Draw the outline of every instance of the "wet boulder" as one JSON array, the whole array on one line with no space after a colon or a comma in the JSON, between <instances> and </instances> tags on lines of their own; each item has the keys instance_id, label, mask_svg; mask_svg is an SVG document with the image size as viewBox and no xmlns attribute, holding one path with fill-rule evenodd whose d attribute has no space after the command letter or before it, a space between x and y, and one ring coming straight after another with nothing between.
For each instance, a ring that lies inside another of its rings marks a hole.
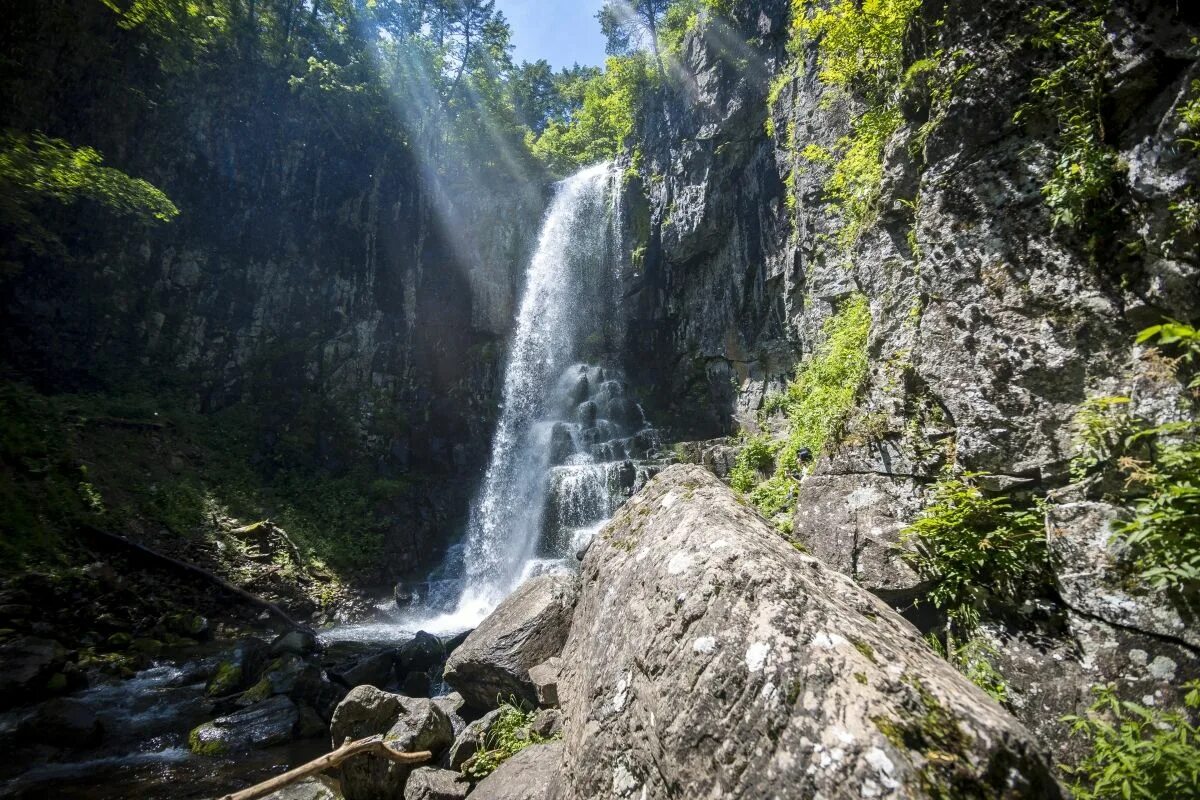
<instances>
[{"instance_id":1,"label":"wet boulder","mask_svg":"<svg viewBox=\"0 0 1200 800\"><path fill-rule=\"evenodd\" d=\"M19 726L21 736L28 740L60 747L79 748L94 746L103 739L104 728L96 713L84 703L68 698L55 698L42 704Z\"/></svg>"},{"instance_id":2,"label":"wet boulder","mask_svg":"<svg viewBox=\"0 0 1200 800\"><path fill-rule=\"evenodd\" d=\"M384 688L392 682L395 659L394 653L390 650L358 658L342 664L330 671L330 676L348 688L364 685L369 685L379 688Z\"/></svg>"},{"instance_id":3,"label":"wet boulder","mask_svg":"<svg viewBox=\"0 0 1200 800\"><path fill-rule=\"evenodd\" d=\"M404 800L462 800L466 797L472 785L458 772L431 767L422 767L413 771L405 787Z\"/></svg>"},{"instance_id":4,"label":"wet boulder","mask_svg":"<svg viewBox=\"0 0 1200 800\"><path fill-rule=\"evenodd\" d=\"M529 669L560 653L565 641L578 589L578 577L568 574L549 574L530 579L499 605L495 611L477 627L447 661L444 673L445 680L462 695L468 706L478 709L493 708L510 697L536 704L536 690L529 676Z\"/></svg>"},{"instance_id":5,"label":"wet boulder","mask_svg":"<svg viewBox=\"0 0 1200 800\"><path fill-rule=\"evenodd\" d=\"M288 653L304 656L320 652L321 646L316 634L308 630L294 629L276 637L269 646L269 655L278 656Z\"/></svg>"},{"instance_id":6,"label":"wet boulder","mask_svg":"<svg viewBox=\"0 0 1200 800\"><path fill-rule=\"evenodd\" d=\"M210 697L223 697L251 686L257 679L268 658L268 645L257 639L248 638L238 641L228 656L220 662L206 686L206 694Z\"/></svg>"},{"instance_id":7,"label":"wet boulder","mask_svg":"<svg viewBox=\"0 0 1200 800\"><path fill-rule=\"evenodd\" d=\"M401 645L396 652L395 659L398 672L423 671L428 670L444 662L446 655L446 647L440 638L424 631L418 631L413 638Z\"/></svg>"},{"instance_id":8,"label":"wet boulder","mask_svg":"<svg viewBox=\"0 0 1200 800\"><path fill-rule=\"evenodd\" d=\"M930 649L916 629L876 597L787 542L712 474L697 466L679 465L664 470L626 504L595 541L582 563L582 587L563 661L559 691L565 717L562 798L609 796L760 798L976 796L1055 800L1064 796L1036 739L1009 714Z\"/></svg>"},{"instance_id":9,"label":"wet boulder","mask_svg":"<svg viewBox=\"0 0 1200 800\"><path fill-rule=\"evenodd\" d=\"M333 746L339 746L347 738L355 740L382 733L389 746L402 751L431 751L435 758L453 742L451 723L446 714L434 702L385 692L371 686L364 685L354 688L338 706L334 713L330 731ZM378 755L362 755L342 765L342 788L347 800L388 800L402 796L413 765L400 764Z\"/></svg>"},{"instance_id":10,"label":"wet boulder","mask_svg":"<svg viewBox=\"0 0 1200 800\"><path fill-rule=\"evenodd\" d=\"M564 464L576 450L574 441L570 427L564 423L555 423L551 431L549 461L550 465L555 466Z\"/></svg>"},{"instance_id":11,"label":"wet boulder","mask_svg":"<svg viewBox=\"0 0 1200 800\"><path fill-rule=\"evenodd\" d=\"M502 763L494 772L477 785L471 796L474 800L547 800L551 797L557 797L556 792L562 760L562 745L558 743L547 743L528 746ZM609 791L603 791L591 796L602 797L627 796L620 790L619 773L615 773L610 780Z\"/></svg>"},{"instance_id":12,"label":"wet boulder","mask_svg":"<svg viewBox=\"0 0 1200 800\"><path fill-rule=\"evenodd\" d=\"M68 661L69 652L56 640L31 637L20 637L0 646L0 708L32 702L66 688L66 680L57 681ZM55 685L61 683L61 687Z\"/></svg>"},{"instance_id":13,"label":"wet boulder","mask_svg":"<svg viewBox=\"0 0 1200 800\"><path fill-rule=\"evenodd\" d=\"M218 718L193 729L189 735L189 747L196 755L215 756L266 748L293 740L300 720L300 711L293 701L283 695L264 700L238 712Z\"/></svg>"}]
</instances>

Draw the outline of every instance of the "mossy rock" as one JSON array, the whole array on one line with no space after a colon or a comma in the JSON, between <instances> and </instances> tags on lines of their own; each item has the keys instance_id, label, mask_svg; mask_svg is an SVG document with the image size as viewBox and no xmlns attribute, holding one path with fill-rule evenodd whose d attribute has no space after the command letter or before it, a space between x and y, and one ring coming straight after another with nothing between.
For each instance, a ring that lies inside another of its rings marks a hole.
<instances>
[{"instance_id":1,"label":"mossy rock","mask_svg":"<svg viewBox=\"0 0 1200 800\"><path fill-rule=\"evenodd\" d=\"M188 739L189 749L195 754L207 757L215 757L227 754L230 750L212 723L204 723L191 730Z\"/></svg>"},{"instance_id":2,"label":"mossy rock","mask_svg":"<svg viewBox=\"0 0 1200 800\"><path fill-rule=\"evenodd\" d=\"M133 651L153 658L161 655L164 646L162 642L152 638L145 637L132 640L130 647Z\"/></svg>"},{"instance_id":3,"label":"mossy rock","mask_svg":"<svg viewBox=\"0 0 1200 800\"><path fill-rule=\"evenodd\" d=\"M117 632L108 637L106 641L107 646L112 649L124 649L129 647L134 641L133 637L128 632Z\"/></svg>"},{"instance_id":4,"label":"mossy rock","mask_svg":"<svg viewBox=\"0 0 1200 800\"><path fill-rule=\"evenodd\" d=\"M236 691L243 681L243 672L241 666L229 661L222 661L206 686L205 695L212 697L226 695Z\"/></svg>"},{"instance_id":5,"label":"mossy rock","mask_svg":"<svg viewBox=\"0 0 1200 800\"><path fill-rule=\"evenodd\" d=\"M238 705L251 705L266 699L272 695L273 691L271 681L266 676L244 692L238 701Z\"/></svg>"}]
</instances>

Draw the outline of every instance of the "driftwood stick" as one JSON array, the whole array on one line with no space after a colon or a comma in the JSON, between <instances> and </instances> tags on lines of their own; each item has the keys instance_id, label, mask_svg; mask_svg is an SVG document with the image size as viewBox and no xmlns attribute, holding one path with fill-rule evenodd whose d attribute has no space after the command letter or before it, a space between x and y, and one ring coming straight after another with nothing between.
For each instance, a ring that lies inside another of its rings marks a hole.
<instances>
[{"instance_id":1,"label":"driftwood stick","mask_svg":"<svg viewBox=\"0 0 1200 800\"><path fill-rule=\"evenodd\" d=\"M217 575L200 567L164 554L120 536L89 525L81 525L82 530L108 542L116 543L141 555L201 578L238 597L253 605L264 609L290 628L303 631L310 631L309 627L301 624L294 620L276 604L234 585Z\"/></svg>"},{"instance_id":2,"label":"driftwood stick","mask_svg":"<svg viewBox=\"0 0 1200 800\"><path fill-rule=\"evenodd\" d=\"M354 741L347 737L342 745L333 751L247 789L223 796L220 800L256 800L281 789L299 780L322 772L337 766L351 757L362 754L370 754L381 755L395 762L407 764L419 763L429 760L432 756L430 751L406 752L395 750L386 743L382 735L377 735Z\"/></svg>"}]
</instances>

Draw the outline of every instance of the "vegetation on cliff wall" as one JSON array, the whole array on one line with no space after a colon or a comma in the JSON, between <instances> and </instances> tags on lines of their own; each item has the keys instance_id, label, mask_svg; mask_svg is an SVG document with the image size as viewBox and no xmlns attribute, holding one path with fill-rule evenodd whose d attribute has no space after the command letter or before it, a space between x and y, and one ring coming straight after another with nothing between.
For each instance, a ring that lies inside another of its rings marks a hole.
<instances>
[{"instance_id":1,"label":"vegetation on cliff wall","mask_svg":"<svg viewBox=\"0 0 1200 800\"><path fill-rule=\"evenodd\" d=\"M761 438L752 438L740 453L730 479L734 488L750 493L751 500L768 517L785 516L776 523L788 531L791 527L786 513L795 507L799 478L807 463L818 457L835 441L854 404L868 367L867 342L871 325L871 313L866 297L857 293L845 300L835 314L828 319L823 327L824 340L799 368L783 393L770 398L764 409L765 415L781 411L787 422L787 438L777 444Z\"/></svg>"}]
</instances>

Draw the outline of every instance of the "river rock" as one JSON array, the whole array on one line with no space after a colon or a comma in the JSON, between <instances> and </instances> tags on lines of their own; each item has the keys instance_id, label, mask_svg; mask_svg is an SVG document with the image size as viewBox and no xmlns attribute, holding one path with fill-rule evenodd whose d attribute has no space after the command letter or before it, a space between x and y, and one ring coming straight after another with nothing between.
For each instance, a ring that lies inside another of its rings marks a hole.
<instances>
[{"instance_id":1,"label":"river rock","mask_svg":"<svg viewBox=\"0 0 1200 800\"><path fill-rule=\"evenodd\" d=\"M331 677L350 688L362 685L369 685L379 688L384 688L392 681L395 658L391 651L386 651L357 659L330 671Z\"/></svg>"},{"instance_id":2,"label":"river rock","mask_svg":"<svg viewBox=\"0 0 1200 800\"><path fill-rule=\"evenodd\" d=\"M511 696L532 704L536 702L536 692L528 670L560 652L566 637L573 607L578 593L578 580L574 575L550 574L530 579L498 606L448 659L444 672L445 681L462 694L468 706L479 708L493 708Z\"/></svg>"},{"instance_id":3,"label":"river rock","mask_svg":"<svg viewBox=\"0 0 1200 800\"><path fill-rule=\"evenodd\" d=\"M624 506L584 559L581 595L563 658L565 777L563 797L879 797L998 796L1044 800L1063 796L1034 737L1003 709L931 651L917 630L875 597L785 541L708 471L682 464L666 469Z\"/></svg>"},{"instance_id":4,"label":"river rock","mask_svg":"<svg viewBox=\"0 0 1200 800\"><path fill-rule=\"evenodd\" d=\"M448 764L451 769L460 769L463 764L480 750L495 722L503 712L503 709L494 709L478 719L468 724L457 736L449 751L448 758Z\"/></svg>"},{"instance_id":5,"label":"river rock","mask_svg":"<svg viewBox=\"0 0 1200 800\"><path fill-rule=\"evenodd\" d=\"M561 744L556 743L530 745L505 761L490 775L478 784L471 794L472 800L548 800L558 788L559 776L563 754ZM608 789L619 789L615 774L603 791L595 792L594 797L610 797L621 795Z\"/></svg>"},{"instance_id":6,"label":"river rock","mask_svg":"<svg viewBox=\"0 0 1200 800\"><path fill-rule=\"evenodd\" d=\"M255 682L268 657L268 646L262 641L252 638L246 638L238 641L227 657L220 662L206 686L206 694L211 697L221 697L248 687Z\"/></svg>"},{"instance_id":7,"label":"river rock","mask_svg":"<svg viewBox=\"0 0 1200 800\"><path fill-rule=\"evenodd\" d=\"M267 795L263 800L343 800L343 795L338 791L335 782L326 776L320 775L301 780L276 792Z\"/></svg>"},{"instance_id":8,"label":"river rock","mask_svg":"<svg viewBox=\"0 0 1200 800\"><path fill-rule=\"evenodd\" d=\"M32 702L53 693L52 679L61 672L67 662L69 653L59 642L51 639L20 637L0 647L0 708Z\"/></svg>"},{"instance_id":9,"label":"river rock","mask_svg":"<svg viewBox=\"0 0 1200 800\"><path fill-rule=\"evenodd\" d=\"M467 724L460 713L465 703L460 693L453 692L447 695L432 698L432 702L440 708L447 716L451 723L453 733L456 738L465 728Z\"/></svg>"},{"instance_id":10,"label":"river rock","mask_svg":"<svg viewBox=\"0 0 1200 800\"><path fill-rule=\"evenodd\" d=\"M530 731L543 739L555 738L561 733L563 724L563 714L558 708L545 708L538 711L530 724Z\"/></svg>"},{"instance_id":11,"label":"river rock","mask_svg":"<svg viewBox=\"0 0 1200 800\"><path fill-rule=\"evenodd\" d=\"M413 771L409 778L404 791L404 800L463 800L471 789L470 783L458 772L431 767L422 767Z\"/></svg>"},{"instance_id":12,"label":"river rock","mask_svg":"<svg viewBox=\"0 0 1200 800\"><path fill-rule=\"evenodd\" d=\"M558 684L562 667L562 659L556 656L530 669L530 680L534 684L537 701L542 707L551 707L559 705L558 692Z\"/></svg>"},{"instance_id":13,"label":"river rock","mask_svg":"<svg viewBox=\"0 0 1200 800\"><path fill-rule=\"evenodd\" d=\"M62 747L80 748L94 746L103 738L104 728L95 711L80 701L68 698L56 698L41 704L20 726L21 736L37 742Z\"/></svg>"},{"instance_id":14,"label":"river rock","mask_svg":"<svg viewBox=\"0 0 1200 800\"><path fill-rule=\"evenodd\" d=\"M335 710L330 731L333 746L338 746L348 737L355 740L382 733L387 743L394 748L405 751L430 750L435 758L453 742L451 723L445 713L432 700L411 698L382 691L369 685L362 685L352 690ZM364 755L347 762L342 767L342 788L347 800L390 800L403 794L405 784L413 768L375 755Z\"/></svg>"},{"instance_id":15,"label":"river rock","mask_svg":"<svg viewBox=\"0 0 1200 800\"><path fill-rule=\"evenodd\" d=\"M398 672L423 671L428 670L442 663L446 657L446 648L441 639L434 635L423 631L418 631L412 639L400 646L396 652L395 659Z\"/></svg>"},{"instance_id":16,"label":"river rock","mask_svg":"<svg viewBox=\"0 0 1200 800\"><path fill-rule=\"evenodd\" d=\"M277 636L269 646L270 655L277 656L287 653L304 656L316 653L321 650L320 641L312 631L295 629Z\"/></svg>"},{"instance_id":17,"label":"river rock","mask_svg":"<svg viewBox=\"0 0 1200 800\"><path fill-rule=\"evenodd\" d=\"M201 725L192 730L189 736L189 748L198 755L214 756L269 747L291 741L300 720L299 708L286 696L276 696L258 703L248 708Z\"/></svg>"}]
</instances>

